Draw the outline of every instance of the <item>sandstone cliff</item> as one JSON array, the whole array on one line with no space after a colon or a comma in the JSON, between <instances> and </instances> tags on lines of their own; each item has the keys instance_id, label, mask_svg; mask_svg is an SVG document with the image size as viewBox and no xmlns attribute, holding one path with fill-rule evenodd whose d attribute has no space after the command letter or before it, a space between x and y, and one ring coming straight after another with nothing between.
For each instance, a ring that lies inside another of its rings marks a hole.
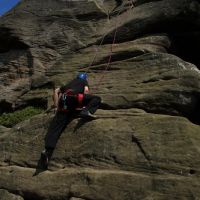
<instances>
[{"instance_id":1,"label":"sandstone cliff","mask_svg":"<svg viewBox=\"0 0 200 200\"><path fill-rule=\"evenodd\" d=\"M66 82L74 77L78 71L85 71L89 73L91 91L102 97L103 102L97 113L98 119L86 122L76 118L72 121L63 133L54 152L48 171L37 171L37 166L41 151L44 145L43 140L54 112L43 113L20 123L11 128L0 126L0 199L5 200L17 199L32 200L91 200L182 199L200 199L200 160L199 156L200 134L200 73L199 69L200 33L200 5L198 0L145 0L125 1L113 0L99 1L31 0L22 0L15 8L0 18L0 112L13 112L29 105L42 107L46 109L51 105L52 84L57 86ZM113 52L110 66L107 65L111 47Z\"/></svg>"}]
</instances>

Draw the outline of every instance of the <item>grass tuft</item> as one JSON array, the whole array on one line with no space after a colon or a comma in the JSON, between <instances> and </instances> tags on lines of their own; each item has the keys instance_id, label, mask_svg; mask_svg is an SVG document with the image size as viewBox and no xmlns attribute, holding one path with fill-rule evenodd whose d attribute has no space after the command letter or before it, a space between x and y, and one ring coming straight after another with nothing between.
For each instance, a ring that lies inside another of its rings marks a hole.
<instances>
[{"instance_id":1,"label":"grass tuft","mask_svg":"<svg viewBox=\"0 0 200 200\"><path fill-rule=\"evenodd\" d=\"M30 106L28 107L27 107L21 110L13 112L14 113L3 113L0 117L0 125L2 125L6 127L12 127L18 123L20 122L28 119L35 115L42 113L44 110L40 108L37 108Z\"/></svg>"}]
</instances>

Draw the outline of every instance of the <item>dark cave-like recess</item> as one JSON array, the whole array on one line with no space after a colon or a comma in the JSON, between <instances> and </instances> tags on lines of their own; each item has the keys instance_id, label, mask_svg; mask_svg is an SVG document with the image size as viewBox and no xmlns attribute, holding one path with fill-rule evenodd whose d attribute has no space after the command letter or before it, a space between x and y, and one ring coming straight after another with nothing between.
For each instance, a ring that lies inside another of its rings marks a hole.
<instances>
[{"instance_id":1,"label":"dark cave-like recess","mask_svg":"<svg viewBox=\"0 0 200 200\"><path fill-rule=\"evenodd\" d=\"M4 53L7 52L12 49L27 49L28 47L28 45L22 42L19 38L15 37L11 30L7 28L0 28L0 53Z\"/></svg>"},{"instance_id":2,"label":"dark cave-like recess","mask_svg":"<svg viewBox=\"0 0 200 200\"><path fill-rule=\"evenodd\" d=\"M176 55L186 61L195 64L200 70L200 61L199 57L200 47L200 33L198 32L194 32L190 33L186 33L174 35L172 37L172 42L171 53L175 54Z\"/></svg>"}]
</instances>

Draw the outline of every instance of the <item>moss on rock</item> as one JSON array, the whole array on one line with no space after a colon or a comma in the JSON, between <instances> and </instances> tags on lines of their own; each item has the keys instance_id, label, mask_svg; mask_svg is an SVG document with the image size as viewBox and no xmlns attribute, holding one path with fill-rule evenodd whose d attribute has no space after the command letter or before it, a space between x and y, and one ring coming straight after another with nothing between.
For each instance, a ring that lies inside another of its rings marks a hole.
<instances>
[{"instance_id":1,"label":"moss on rock","mask_svg":"<svg viewBox=\"0 0 200 200\"><path fill-rule=\"evenodd\" d=\"M0 117L0 125L6 126L7 127L11 127L15 125L20 122L30 118L35 115L39 114L43 112L43 109L30 106L28 107L27 107L21 110L16 111L12 113L3 113Z\"/></svg>"}]
</instances>

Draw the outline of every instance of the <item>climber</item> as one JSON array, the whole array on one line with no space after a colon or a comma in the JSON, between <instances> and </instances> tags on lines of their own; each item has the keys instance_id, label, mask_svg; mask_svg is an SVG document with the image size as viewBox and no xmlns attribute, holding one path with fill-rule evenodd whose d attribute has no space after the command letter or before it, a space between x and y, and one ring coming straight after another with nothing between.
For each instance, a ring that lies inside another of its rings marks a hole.
<instances>
[{"instance_id":1,"label":"climber","mask_svg":"<svg viewBox=\"0 0 200 200\"><path fill-rule=\"evenodd\" d=\"M56 111L56 113L50 125L46 136L45 137L45 150L43 150L41 154L41 158L45 163L45 167L48 168L48 163L52 155L53 151L60 136L62 132L69 123L73 118L74 114L77 112L77 108L81 109L79 112L79 117L89 119L94 118L94 114L98 108L101 102L101 97L89 94L88 77L87 73L79 73L76 78L71 81L65 85L61 87L54 90L53 98Z\"/></svg>"}]
</instances>

